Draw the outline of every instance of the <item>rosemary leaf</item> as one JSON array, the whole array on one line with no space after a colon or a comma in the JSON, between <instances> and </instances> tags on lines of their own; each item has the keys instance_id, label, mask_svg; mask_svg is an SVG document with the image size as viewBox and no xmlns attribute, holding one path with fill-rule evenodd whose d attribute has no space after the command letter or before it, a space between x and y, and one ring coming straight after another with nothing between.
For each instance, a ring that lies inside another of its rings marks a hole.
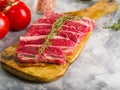
<instances>
[{"instance_id":1,"label":"rosemary leaf","mask_svg":"<svg viewBox=\"0 0 120 90\"><path fill-rule=\"evenodd\" d=\"M117 23L115 23L112 25L110 26L106 26L102 28L106 29L113 29L115 31L119 31L120 29L120 19L118 19Z\"/></svg>"}]
</instances>

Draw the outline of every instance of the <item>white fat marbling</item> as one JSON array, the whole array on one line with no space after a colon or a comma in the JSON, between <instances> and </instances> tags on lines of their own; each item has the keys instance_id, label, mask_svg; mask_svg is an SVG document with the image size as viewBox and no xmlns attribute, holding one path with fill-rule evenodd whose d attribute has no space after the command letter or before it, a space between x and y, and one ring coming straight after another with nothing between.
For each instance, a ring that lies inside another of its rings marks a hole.
<instances>
[{"instance_id":1,"label":"white fat marbling","mask_svg":"<svg viewBox=\"0 0 120 90\"><path fill-rule=\"evenodd\" d=\"M96 22L96 26L84 49L82 53L77 59L69 68L64 76L58 80L55 81L50 83L34 83L26 82L13 76L6 72L1 68L0 69L0 90L120 90L120 31L116 32L111 30L106 30L101 27L105 26L110 25L117 21L120 16L120 7L119 9L116 13L110 14L107 15L102 17L98 20ZM97 1L98 0L94 0L90 2L85 3L79 2L80 3L74 2L76 0L56 0L57 4L57 10L55 11L60 12L73 11L88 7ZM23 31L15 32L9 32L6 37L1 40L0 41L0 51L7 47L18 40L20 35L22 35L25 33L26 27ZM34 12L33 5L33 1L35 0L24 0L29 6L31 8L32 14L32 20L31 24L39 18L41 16ZM119 4L120 2L119 0L118 0Z\"/></svg>"}]
</instances>

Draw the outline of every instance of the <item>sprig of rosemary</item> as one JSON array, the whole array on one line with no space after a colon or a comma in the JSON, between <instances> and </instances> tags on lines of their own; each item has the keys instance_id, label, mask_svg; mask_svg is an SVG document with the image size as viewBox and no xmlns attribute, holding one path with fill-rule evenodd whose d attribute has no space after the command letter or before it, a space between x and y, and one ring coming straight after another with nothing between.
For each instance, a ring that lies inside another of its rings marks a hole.
<instances>
[{"instance_id":1,"label":"sprig of rosemary","mask_svg":"<svg viewBox=\"0 0 120 90\"><path fill-rule=\"evenodd\" d=\"M57 20L57 21L53 23L51 32L48 34L45 40L45 41L42 46L39 50L39 54L42 54L47 47L51 44L50 40L56 35L58 30L61 29L66 20L70 20L70 19L74 20L78 20L82 18L82 16L77 16L73 17L64 15L65 16L63 16Z\"/></svg>"},{"instance_id":2,"label":"sprig of rosemary","mask_svg":"<svg viewBox=\"0 0 120 90\"><path fill-rule=\"evenodd\" d=\"M112 25L110 26L106 26L102 28L106 29L113 29L115 31L119 31L120 29L120 19L118 19L117 23L115 23Z\"/></svg>"},{"instance_id":3,"label":"sprig of rosemary","mask_svg":"<svg viewBox=\"0 0 120 90\"><path fill-rule=\"evenodd\" d=\"M39 50L39 53L42 54L47 47L51 44L50 41L57 33L58 30L62 28L62 26L65 22L67 20L71 19L71 16L62 16L62 17L58 19L55 23L53 23L51 32L48 34L45 40L45 41L42 46Z\"/></svg>"}]
</instances>

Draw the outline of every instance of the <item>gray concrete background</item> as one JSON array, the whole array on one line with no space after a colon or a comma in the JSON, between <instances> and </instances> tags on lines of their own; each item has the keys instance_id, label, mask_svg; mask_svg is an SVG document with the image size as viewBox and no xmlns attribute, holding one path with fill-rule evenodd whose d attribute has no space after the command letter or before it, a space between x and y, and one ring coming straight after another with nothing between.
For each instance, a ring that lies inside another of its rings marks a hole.
<instances>
[{"instance_id":1,"label":"gray concrete background","mask_svg":"<svg viewBox=\"0 0 120 90\"><path fill-rule=\"evenodd\" d=\"M112 24L117 21L120 16L120 9L119 7L118 11L112 14L109 14L100 18L100 19L96 21L96 26L93 32L86 45L81 54L76 60L69 68L64 76L58 80L50 83L34 83L26 82L23 80L17 78L6 72L1 68L0 69L0 90L120 90L120 31L117 32L112 30L106 30L101 27L106 26L107 26ZM96 2L98 0L92 0L91 2L83 3L76 3L75 0L56 0L57 4L57 10L55 11L59 12L72 11L85 8L90 6ZM26 30L29 26L23 30L18 32L14 32L10 31L7 35L6 37L1 40L0 41L0 52L4 49L18 40L19 40L19 36L24 34ZM35 13L33 6L33 4L34 0L24 0L25 3L30 7L32 14L32 20L30 25L37 20L40 16L40 15ZM119 4L120 2L119 0L118 0Z\"/></svg>"}]
</instances>

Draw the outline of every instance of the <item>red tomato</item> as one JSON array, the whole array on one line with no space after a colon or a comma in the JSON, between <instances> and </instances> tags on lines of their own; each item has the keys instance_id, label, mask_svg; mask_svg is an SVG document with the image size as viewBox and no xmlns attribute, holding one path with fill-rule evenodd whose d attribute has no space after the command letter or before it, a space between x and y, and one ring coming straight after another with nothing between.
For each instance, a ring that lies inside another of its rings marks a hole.
<instances>
[{"instance_id":1,"label":"red tomato","mask_svg":"<svg viewBox=\"0 0 120 90\"><path fill-rule=\"evenodd\" d=\"M0 0L0 12L4 11L3 10L7 5L7 1L5 0ZM10 3L14 3L15 2L20 0L10 0Z\"/></svg>"},{"instance_id":2,"label":"red tomato","mask_svg":"<svg viewBox=\"0 0 120 90\"><path fill-rule=\"evenodd\" d=\"M0 12L0 39L4 37L8 32L10 26L8 18L5 16L6 15Z\"/></svg>"},{"instance_id":3,"label":"red tomato","mask_svg":"<svg viewBox=\"0 0 120 90\"><path fill-rule=\"evenodd\" d=\"M6 0L1 0L0 3L0 10L1 12L4 8L6 4L7 6L7 4Z\"/></svg>"},{"instance_id":4,"label":"red tomato","mask_svg":"<svg viewBox=\"0 0 120 90\"><path fill-rule=\"evenodd\" d=\"M10 28L13 30L22 30L24 28L30 23L31 19L31 13L29 9L23 2L20 1L13 3L12 6L11 6L7 8L5 8L9 10L6 10L5 15L9 18L10 24Z\"/></svg>"}]
</instances>

